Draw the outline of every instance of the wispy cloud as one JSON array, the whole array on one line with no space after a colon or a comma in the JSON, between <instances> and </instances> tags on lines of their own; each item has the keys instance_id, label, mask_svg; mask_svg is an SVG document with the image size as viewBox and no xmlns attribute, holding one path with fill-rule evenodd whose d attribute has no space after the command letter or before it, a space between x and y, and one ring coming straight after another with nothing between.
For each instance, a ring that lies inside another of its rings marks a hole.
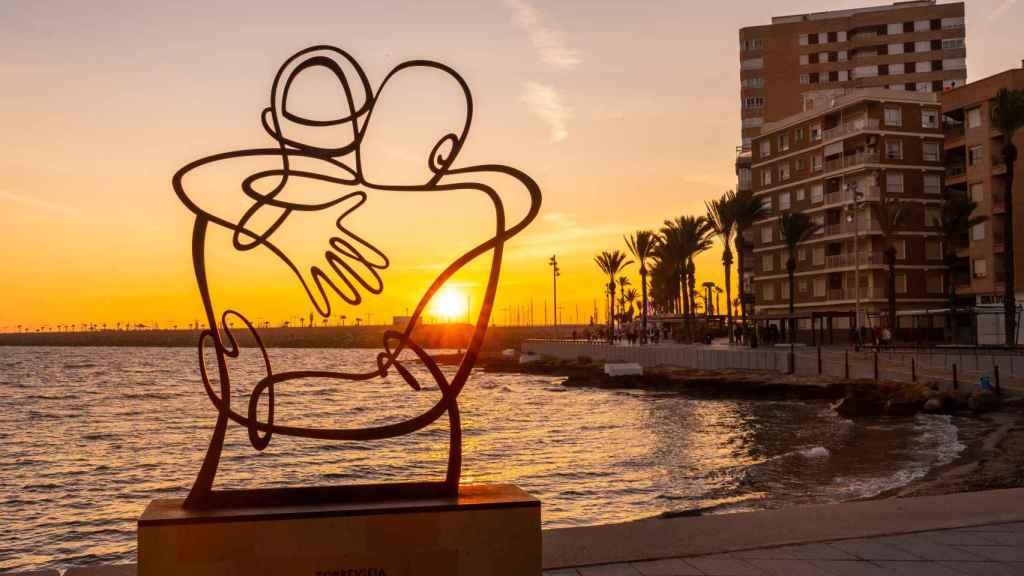
<instances>
[{"instance_id":1,"label":"wispy cloud","mask_svg":"<svg viewBox=\"0 0 1024 576\"><path fill-rule=\"evenodd\" d=\"M559 93L554 87L536 82L531 81L525 83L522 99L529 107L530 111L550 126L551 142L561 142L568 137L567 121L571 116L571 110L565 106Z\"/></svg>"},{"instance_id":2,"label":"wispy cloud","mask_svg":"<svg viewBox=\"0 0 1024 576\"><path fill-rule=\"evenodd\" d=\"M53 212L57 212L65 214L73 214L78 211L67 205L20 194L8 190L0 189L0 199L6 199L22 205Z\"/></svg>"},{"instance_id":3,"label":"wispy cloud","mask_svg":"<svg viewBox=\"0 0 1024 576\"><path fill-rule=\"evenodd\" d=\"M542 61L551 66L561 69L571 69L582 62L578 52L566 46L561 31L548 25L544 21L543 14L528 2L524 0L506 0L507 4L513 9L516 23L527 32L534 47Z\"/></svg>"},{"instance_id":4,"label":"wispy cloud","mask_svg":"<svg viewBox=\"0 0 1024 576\"><path fill-rule=\"evenodd\" d=\"M519 257L538 257L550 254L555 245L560 255L594 250L597 243L605 241L609 238L620 239L623 229L629 229L619 222L597 225L585 225L578 222L570 215L558 212L544 214L538 223L538 229L518 239L516 244L508 249L509 256Z\"/></svg>"},{"instance_id":5,"label":"wispy cloud","mask_svg":"<svg viewBox=\"0 0 1024 576\"><path fill-rule=\"evenodd\" d=\"M1004 0L992 10L988 16L989 20L993 20L1001 16L1010 9L1017 3L1017 0Z\"/></svg>"}]
</instances>

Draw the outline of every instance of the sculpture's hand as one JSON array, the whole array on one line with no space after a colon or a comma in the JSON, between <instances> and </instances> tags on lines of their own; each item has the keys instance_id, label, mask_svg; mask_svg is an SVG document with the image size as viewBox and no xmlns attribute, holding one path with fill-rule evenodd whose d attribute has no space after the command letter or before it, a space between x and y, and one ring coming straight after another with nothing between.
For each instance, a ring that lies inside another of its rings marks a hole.
<instances>
[{"instance_id":1,"label":"sculpture's hand","mask_svg":"<svg viewBox=\"0 0 1024 576\"><path fill-rule=\"evenodd\" d=\"M349 304L358 305L366 294L378 294L384 289L380 271L388 267L390 261L379 249L347 228L345 220L366 201L366 193L359 191L346 195L331 207L318 210L290 210L285 220L267 244L295 273L318 313L325 317L332 315L331 296L336 295ZM325 233L316 232L322 226L330 226Z\"/></svg>"}]
</instances>

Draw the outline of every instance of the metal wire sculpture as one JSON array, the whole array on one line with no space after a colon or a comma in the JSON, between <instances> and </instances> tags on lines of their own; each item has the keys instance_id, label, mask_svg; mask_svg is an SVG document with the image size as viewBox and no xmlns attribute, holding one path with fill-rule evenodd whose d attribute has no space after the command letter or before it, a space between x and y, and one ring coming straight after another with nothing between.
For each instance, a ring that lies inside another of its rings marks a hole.
<instances>
[{"instance_id":1,"label":"metal wire sculpture","mask_svg":"<svg viewBox=\"0 0 1024 576\"><path fill-rule=\"evenodd\" d=\"M458 494L461 465L461 426L457 398L465 385L481 349L494 302L505 241L522 231L537 216L541 201L540 187L525 173L507 166L492 164L456 168L452 165L465 143L474 109L468 85L456 71L441 63L424 60L407 61L393 68L374 92L356 60L340 48L314 45L295 54L282 65L273 81L270 104L261 114L263 129L277 142L275 147L230 151L198 159L182 167L173 177L173 187L179 199L195 214L192 238L192 260L207 325L199 337L199 370L205 390L218 415L206 457L183 507L195 509L243 506L283 505L357 499L377 499ZM327 319L331 314L333 297L358 306L365 294L380 294L385 287L379 271L389 268L388 256L346 227L343 221L376 191L417 193L469 189L486 195L495 209L494 235L457 258L436 277L420 300L404 330L386 330L375 365L362 372L348 373L325 370L274 371L258 330L250 320L234 309L225 309L218 319L211 297L207 273L207 238L212 226L231 230L234 250L267 249L295 274L317 313ZM450 436L446 476L443 481L271 489L214 490L214 483L229 421L247 429L250 443L258 451L266 448L274 435L333 441L368 441L402 436L425 428L447 413ZM427 68L454 79L465 98L465 121L459 133L447 133L436 142L425 161L430 171L426 183L394 185L370 180L364 173L360 148L374 112L375 103L393 78L407 70ZM275 422L275 387L311 378L328 379L341 383L382 378L393 370L415 391L422 385L398 356L407 348L422 363L441 392L440 399L424 412L404 420L375 427L339 429L291 426ZM491 267L475 327L461 363L449 381L430 354L411 338L431 298L459 269L490 251ZM237 158L271 159L281 167L253 173L240 183L251 204L237 221L201 207L183 183L188 174ZM274 241L274 233L294 212L327 210L345 203L352 204L336 219L337 235L330 237L325 266L301 270ZM289 108L289 91L300 73L314 69L328 70L342 87L346 116L324 120L304 117ZM227 360L239 357L240 347L229 322L233 318L246 327L260 351L265 374L253 387L246 410L238 411L231 404L232 382ZM476 179L495 175L512 178L524 187L531 203L523 218L508 226L500 193ZM346 192L322 202L300 202L281 196L289 181L328 183ZM285 128L351 127L352 141L316 144L285 134ZM217 361L218 386L213 386L205 355L210 344ZM268 210L278 215L261 231L253 223L257 213ZM267 404L265 421L258 416L258 405L264 397ZM277 181L268 191L257 191L260 183ZM307 169L308 162L323 169ZM355 72L351 79L344 69Z\"/></svg>"}]
</instances>

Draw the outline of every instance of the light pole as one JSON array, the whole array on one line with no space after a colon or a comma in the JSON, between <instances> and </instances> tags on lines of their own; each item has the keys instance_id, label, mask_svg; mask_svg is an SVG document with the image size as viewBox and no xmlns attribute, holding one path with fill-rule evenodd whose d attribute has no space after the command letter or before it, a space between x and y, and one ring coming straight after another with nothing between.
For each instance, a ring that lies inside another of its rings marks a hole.
<instances>
[{"instance_id":1,"label":"light pole","mask_svg":"<svg viewBox=\"0 0 1024 576\"><path fill-rule=\"evenodd\" d=\"M560 275L560 269L558 265L556 255L551 255L548 265L552 267L553 281L553 320L556 338L557 338L558 320L557 289L557 279Z\"/></svg>"},{"instance_id":2,"label":"light pole","mask_svg":"<svg viewBox=\"0 0 1024 576\"><path fill-rule=\"evenodd\" d=\"M846 185L846 190L852 193L852 208L848 217L851 217L854 225L854 248L853 253L855 265L855 284L854 288L855 296L855 311L854 326L856 333L856 341L855 345L858 351L861 345L860 312L861 304L859 275L860 269L859 246L859 215L863 194L860 190L857 181Z\"/></svg>"}]
</instances>

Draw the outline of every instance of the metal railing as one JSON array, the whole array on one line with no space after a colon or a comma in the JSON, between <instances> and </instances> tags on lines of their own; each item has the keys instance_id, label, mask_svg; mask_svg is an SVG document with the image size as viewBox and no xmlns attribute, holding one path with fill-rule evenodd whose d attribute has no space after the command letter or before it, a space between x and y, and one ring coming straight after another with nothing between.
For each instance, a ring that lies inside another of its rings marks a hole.
<instances>
[{"instance_id":1,"label":"metal railing","mask_svg":"<svg viewBox=\"0 0 1024 576\"><path fill-rule=\"evenodd\" d=\"M851 300L856 299L856 291L851 287L846 288L834 289L829 289L828 293L830 300ZM863 299L869 299L886 298L885 290L881 287L861 287L859 296Z\"/></svg>"},{"instance_id":2,"label":"metal railing","mask_svg":"<svg viewBox=\"0 0 1024 576\"><path fill-rule=\"evenodd\" d=\"M858 257L861 265L876 265L884 263L883 252L861 252L856 254L851 253L834 255L827 256L826 262L828 267L846 267L855 266L856 262L855 256Z\"/></svg>"},{"instance_id":3,"label":"metal railing","mask_svg":"<svg viewBox=\"0 0 1024 576\"><path fill-rule=\"evenodd\" d=\"M848 222L844 220L838 223L824 225L824 231L826 235L851 234L856 232L865 233L877 232L881 230L879 223L876 221L866 222L861 222L857 225L853 222Z\"/></svg>"},{"instance_id":4,"label":"metal railing","mask_svg":"<svg viewBox=\"0 0 1024 576\"><path fill-rule=\"evenodd\" d=\"M835 159L825 161L825 171L829 172L861 165L880 162L878 153L859 153L854 155L845 156Z\"/></svg>"},{"instance_id":5,"label":"metal railing","mask_svg":"<svg viewBox=\"0 0 1024 576\"><path fill-rule=\"evenodd\" d=\"M851 190L842 189L838 191L829 192L825 194L825 204L836 204L850 202L854 201L854 192ZM876 201L881 198L880 186L867 186L859 189L861 201Z\"/></svg>"},{"instance_id":6,"label":"metal railing","mask_svg":"<svg viewBox=\"0 0 1024 576\"><path fill-rule=\"evenodd\" d=\"M828 129L823 132L823 137L826 141L841 137L858 133L865 130L876 130L880 127L880 123L878 119L861 118L833 128Z\"/></svg>"}]
</instances>

